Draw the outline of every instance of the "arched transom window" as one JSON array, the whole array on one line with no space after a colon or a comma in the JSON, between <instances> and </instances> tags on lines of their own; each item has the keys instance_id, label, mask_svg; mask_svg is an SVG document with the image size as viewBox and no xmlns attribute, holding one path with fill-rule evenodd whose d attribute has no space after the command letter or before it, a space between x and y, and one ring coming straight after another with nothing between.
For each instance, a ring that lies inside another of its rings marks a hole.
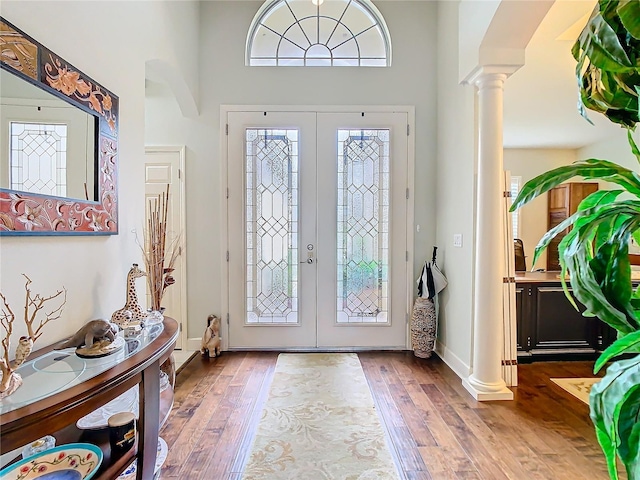
<instances>
[{"instance_id":1,"label":"arched transom window","mask_svg":"<svg viewBox=\"0 0 640 480\"><path fill-rule=\"evenodd\" d=\"M272 0L265 2L254 18L247 40L246 57L246 65L254 66L391 66L391 46L390 37L383 17L369 0Z\"/></svg>"}]
</instances>

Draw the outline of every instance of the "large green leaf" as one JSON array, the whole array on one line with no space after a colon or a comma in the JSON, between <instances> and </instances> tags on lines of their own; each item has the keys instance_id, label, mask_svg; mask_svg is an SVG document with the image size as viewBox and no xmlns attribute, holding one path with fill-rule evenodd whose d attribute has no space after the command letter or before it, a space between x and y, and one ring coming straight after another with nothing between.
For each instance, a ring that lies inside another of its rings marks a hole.
<instances>
[{"instance_id":1,"label":"large green leaf","mask_svg":"<svg viewBox=\"0 0 640 480\"><path fill-rule=\"evenodd\" d=\"M633 128L640 119L638 108L638 97L636 93L631 93L627 87L638 81L631 78L638 75L630 75L626 73L608 72L597 69L593 65L589 65L583 73L577 73L578 84L580 93L580 99L578 109L580 114L591 123L584 107L603 114L610 120L621 125L626 128Z\"/></svg>"},{"instance_id":2,"label":"large green leaf","mask_svg":"<svg viewBox=\"0 0 640 480\"><path fill-rule=\"evenodd\" d=\"M635 0L615 0L613 1L600 1L594 10L587 24L573 46L571 53L577 61L576 74L580 97L578 109L580 114L591 123L585 108L601 113L613 122L632 128L640 119L639 109L640 99L635 87L640 83L640 43L634 36L638 27L638 14L639 2Z\"/></svg>"},{"instance_id":3,"label":"large green leaf","mask_svg":"<svg viewBox=\"0 0 640 480\"><path fill-rule=\"evenodd\" d=\"M630 303L632 293L631 286L630 267L628 253L628 244L620 242L615 238L612 238L612 240L602 245L597 251L589 265L592 270L601 290L610 304L618 311L625 312L628 317L634 317Z\"/></svg>"},{"instance_id":4,"label":"large green leaf","mask_svg":"<svg viewBox=\"0 0 640 480\"><path fill-rule=\"evenodd\" d=\"M639 111L640 113L640 84L636 84L635 86L635 90L636 90L638 100L637 111ZM630 126L632 127L632 128L636 126L634 125Z\"/></svg>"},{"instance_id":5,"label":"large green leaf","mask_svg":"<svg viewBox=\"0 0 640 480\"><path fill-rule=\"evenodd\" d=\"M616 10L623 25L630 35L637 39L640 39L640 2L637 0L620 0L619 4Z\"/></svg>"},{"instance_id":6,"label":"large green leaf","mask_svg":"<svg viewBox=\"0 0 640 480\"><path fill-rule=\"evenodd\" d=\"M585 218L580 219L580 224L576 221L573 228L559 243L560 262L563 272L569 271L571 275L571 284L575 297L586 306L587 310L617 330L626 334L638 329L639 323L630 301L631 293L627 249L628 238L631 232L637 229L640 222L640 202L630 200L584 210L582 214ZM592 249L594 235L599 225L616 217L624 218L625 222L618 227L619 231L614 234L609 241L594 253ZM564 274L560 280L564 282Z\"/></svg>"},{"instance_id":7,"label":"large green leaf","mask_svg":"<svg viewBox=\"0 0 640 480\"><path fill-rule=\"evenodd\" d=\"M595 427L598 438L606 458L610 476L614 479L618 478L616 459L616 454L620 456L627 469L628 479L636 479L639 467L638 420L640 413L639 393L640 389L640 354L632 359L615 361L608 369L605 376L591 388L590 397L591 417Z\"/></svg>"},{"instance_id":8,"label":"large green leaf","mask_svg":"<svg viewBox=\"0 0 640 480\"><path fill-rule=\"evenodd\" d=\"M533 263L534 265L540 255L548 246L552 239L575 223L579 226L589 222L591 217L588 211L592 208L610 204L615 201L620 194L624 193L624 190L600 190L591 194L581 201L575 213L547 232L541 239L535 248Z\"/></svg>"},{"instance_id":9,"label":"large green leaf","mask_svg":"<svg viewBox=\"0 0 640 480\"><path fill-rule=\"evenodd\" d=\"M640 479L640 385L632 386L624 403L620 406L618 418L618 435L620 439L620 445L618 453L626 468L628 479Z\"/></svg>"},{"instance_id":10,"label":"large green leaf","mask_svg":"<svg viewBox=\"0 0 640 480\"><path fill-rule=\"evenodd\" d=\"M631 149L632 152L640 164L640 150L634 140L633 135L633 129L628 129L627 134L628 141L630 145Z\"/></svg>"},{"instance_id":11,"label":"large green leaf","mask_svg":"<svg viewBox=\"0 0 640 480\"><path fill-rule=\"evenodd\" d=\"M625 201L595 209L596 213L589 218L589 223L584 228L581 224L579 234L586 248L592 248L590 233L595 226L598 233L595 244L595 253L592 258L590 264L596 279L608 299L618 310L625 311L630 318L630 323L640 326L629 303L632 294L631 289L630 266L628 254L628 246L631 233L637 230L640 220L640 204L636 201ZM599 231L605 225L604 232Z\"/></svg>"},{"instance_id":12,"label":"large green leaf","mask_svg":"<svg viewBox=\"0 0 640 480\"><path fill-rule=\"evenodd\" d=\"M617 215L613 221L607 219L598 226L596 238L595 254L590 264L603 291L613 306L622 311L627 311L630 317L634 317L629 304L632 295L630 269L630 263L628 253L628 247L631 230L635 229L638 222L638 218L625 215ZM604 225L603 232L599 231Z\"/></svg>"},{"instance_id":13,"label":"large green leaf","mask_svg":"<svg viewBox=\"0 0 640 480\"><path fill-rule=\"evenodd\" d=\"M589 264L589 252L579 240L579 236L574 234L572 240L568 244L564 254L560 256L561 267L563 271L569 271L571 276L571 287L575 296L587 309L591 313L617 330L626 333L636 330L628 321L626 314L616 309L605 296ZM566 293L566 283L562 275L561 280ZM576 230L572 230L569 236Z\"/></svg>"},{"instance_id":14,"label":"large green leaf","mask_svg":"<svg viewBox=\"0 0 640 480\"><path fill-rule=\"evenodd\" d=\"M586 179L598 179L617 184L636 196L640 196L640 176L631 170L609 161L596 159L587 159L554 169L538 176L525 183L512 205L510 211L514 211L531 200L570 179L576 176L580 176Z\"/></svg>"},{"instance_id":15,"label":"large green leaf","mask_svg":"<svg viewBox=\"0 0 640 480\"><path fill-rule=\"evenodd\" d=\"M614 358L624 353L640 353L640 331L634 331L618 339L603 351L595 363L594 368L594 374L597 374L603 366Z\"/></svg>"},{"instance_id":16,"label":"large green leaf","mask_svg":"<svg viewBox=\"0 0 640 480\"><path fill-rule=\"evenodd\" d=\"M587 56L592 64L600 69L613 72L626 72L630 70L634 67L621 44L616 33L599 13L591 18L579 37L577 41L579 48L572 50L577 61L582 55Z\"/></svg>"}]
</instances>

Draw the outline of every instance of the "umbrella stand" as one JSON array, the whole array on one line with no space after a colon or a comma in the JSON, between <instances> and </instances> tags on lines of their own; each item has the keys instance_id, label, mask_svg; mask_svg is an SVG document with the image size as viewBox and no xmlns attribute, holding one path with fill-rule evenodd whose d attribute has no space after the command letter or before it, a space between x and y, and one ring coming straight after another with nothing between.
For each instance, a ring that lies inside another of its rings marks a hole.
<instances>
[{"instance_id":1,"label":"umbrella stand","mask_svg":"<svg viewBox=\"0 0 640 480\"><path fill-rule=\"evenodd\" d=\"M411 320L411 332L412 348L416 357L423 358L427 358L431 357L435 344L437 329L437 318L435 297L447 284L446 279L435 264L437 246L433 248L433 254L431 262L426 262L418 280L418 295L414 303Z\"/></svg>"},{"instance_id":2,"label":"umbrella stand","mask_svg":"<svg viewBox=\"0 0 640 480\"><path fill-rule=\"evenodd\" d=\"M430 358L434 348L436 336L436 317L435 304L433 300L427 298L417 297L414 304L411 321L411 330L412 348L416 357L423 358Z\"/></svg>"}]
</instances>

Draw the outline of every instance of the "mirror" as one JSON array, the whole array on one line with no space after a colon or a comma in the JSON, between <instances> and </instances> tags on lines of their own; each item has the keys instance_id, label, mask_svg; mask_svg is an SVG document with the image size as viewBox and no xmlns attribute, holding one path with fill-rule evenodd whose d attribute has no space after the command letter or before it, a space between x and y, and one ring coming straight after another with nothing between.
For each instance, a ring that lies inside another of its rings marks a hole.
<instances>
[{"instance_id":1,"label":"mirror","mask_svg":"<svg viewBox=\"0 0 640 480\"><path fill-rule=\"evenodd\" d=\"M97 118L78 108L29 83L8 71L1 70L0 78L0 188L75 199L97 201L94 181L96 161L95 139Z\"/></svg>"},{"instance_id":2,"label":"mirror","mask_svg":"<svg viewBox=\"0 0 640 480\"><path fill-rule=\"evenodd\" d=\"M0 64L0 235L62 235L117 234L117 191L118 97L14 26L0 16L0 41L2 45Z\"/></svg>"}]
</instances>

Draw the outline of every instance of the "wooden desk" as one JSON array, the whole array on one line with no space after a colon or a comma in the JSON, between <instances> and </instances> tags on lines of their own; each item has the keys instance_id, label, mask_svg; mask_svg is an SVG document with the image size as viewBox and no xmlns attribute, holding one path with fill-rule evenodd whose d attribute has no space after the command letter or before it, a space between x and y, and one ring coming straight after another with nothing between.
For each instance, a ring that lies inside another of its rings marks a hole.
<instances>
[{"instance_id":1,"label":"wooden desk","mask_svg":"<svg viewBox=\"0 0 640 480\"><path fill-rule=\"evenodd\" d=\"M145 346L107 370L81 383L47 396L27 405L0 414L0 429L2 436L0 451L3 454L23 446L47 434L55 436L58 445L73 442L85 442L97 444L103 451L104 458L99 470L93 478L101 480L115 479L136 457L138 461L137 480L148 480L153 479L160 423L170 411L173 400L173 390L169 388L160 395L159 377L160 367L172 354L178 335L178 324L173 318L165 317L163 331ZM106 428L101 431L80 430L75 426L76 421L117 397L135 385L139 386L138 442L130 451L117 458L111 458ZM30 361L50 352L61 342L38 351L30 356Z\"/></svg>"}]
</instances>

